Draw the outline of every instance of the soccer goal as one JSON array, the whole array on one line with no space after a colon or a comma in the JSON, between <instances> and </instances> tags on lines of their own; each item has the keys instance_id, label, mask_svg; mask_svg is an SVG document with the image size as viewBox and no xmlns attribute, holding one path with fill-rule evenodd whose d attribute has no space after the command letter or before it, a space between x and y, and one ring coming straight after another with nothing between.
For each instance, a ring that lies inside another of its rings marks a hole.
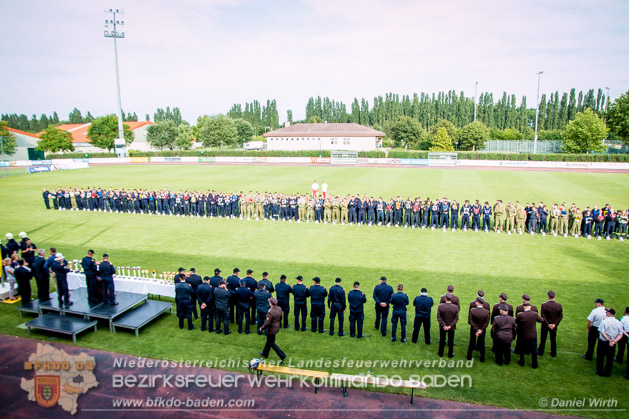
<instances>
[{"instance_id":1,"label":"soccer goal","mask_svg":"<svg viewBox=\"0 0 629 419\"><path fill-rule=\"evenodd\" d=\"M453 152L428 152L428 166L456 166L457 162L457 153Z\"/></svg>"},{"instance_id":2,"label":"soccer goal","mask_svg":"<svg viewBox=\"0 0 629 419\"><path fill-rule=\"evenodd\" d=\"M358 151L331 151L331 164L356 164L358 161Z\"/></svg>"}]
</instances>

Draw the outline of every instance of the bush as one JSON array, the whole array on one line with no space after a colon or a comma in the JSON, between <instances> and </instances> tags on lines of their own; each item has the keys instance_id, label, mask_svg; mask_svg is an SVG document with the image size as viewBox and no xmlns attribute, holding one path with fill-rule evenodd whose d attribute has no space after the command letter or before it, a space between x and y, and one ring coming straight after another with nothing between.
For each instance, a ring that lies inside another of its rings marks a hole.
<instances>
[{"instance_id":1,"label":"bush","mask_svg":"<svg viewBox=\"0 0 629 419\"><path fill-rule=\"evenodd\" d=\"M458 159L465 160L499 160L522 161L552 161L575 162L629 162L629 155L625 154L563 154L555 153L543 154L521 153L501 153L479 152L458 152Z\"/></svg>"},{"instance_id":2,"label":"bush","mask_svg":"<svg viewBox=\"0 0 629 419\"><path fill-rule=\"evenodd\" d=\"M362 158L385 158L387 154L383 151L360 151L359 153L358 151L358 156Z\"/></svg>"},{"instance_id":3,"label":"bush","mask_svg":"<svg viewBox=\"0 0 629 419\"><path fill-rule=\"evenodd\" d=\"M428 159L428 151L404 150L390 150L388 156L389 158L412 159Z\"/></svg>"},{"instance_id":4,"label":"bush","mask_svg":"<svg viewBox=\"0 0 629 419\"><path fill-rule=\"evenodd\" d=\"M219 156L230 157L319 157L320 151L316 150L292 151L271 151L265 150L257 151L253 150L231 149L206 149L204 150L173 150L153 151L145 152L132 150L128 153L130 157L183 157L192 156L215 157ZM322 157L330 157L330 152L323 150L321 153Z\"/></svg>"}]
</instances>

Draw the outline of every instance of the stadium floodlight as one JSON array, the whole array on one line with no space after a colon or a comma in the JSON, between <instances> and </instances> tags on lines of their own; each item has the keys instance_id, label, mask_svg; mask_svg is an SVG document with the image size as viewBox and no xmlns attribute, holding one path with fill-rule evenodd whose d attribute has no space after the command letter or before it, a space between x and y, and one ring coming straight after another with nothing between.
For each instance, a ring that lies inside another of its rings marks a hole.
<instances>
[{"instance_id":1,"label":"stadium floodlight","mask_svg":"<svg viewBox=\"0 0 629 419\"><path fill-rule=\"evenodd\" d=\"M115 148L119 150L117 153L120 157L126 157L123 124L123 119L121 102L120 85L118 64L117 45L117 38L125 38L125 32L117 32L117 25L123 26L125 21L119 21L115 18L117 14L124 14L124 12L118 9L105 10L105 13L111 13L113 18L105 21L105 26L108 30L110 24L114 29L110 31L106 30L104 32L104 37L113 38L114 44L115 68L117 92L117 100L118 108L116 113L118 117L118 137L115 143Z\"/></svg>"},{"instance_id":2,"label":"stadium floodlight","mask_svg":"<svg viewBox=\"0 0 629 419\"><path fill-rule=\"evenodd\" d=\"M537 103L536 110L535 125L534 144L534 148L533 153L536 154L537 152L538 130L538 126L539 104L539 96L540 84L541 76L543 73L543 71L540 71L537 73L538 77L537 100L536 105Z\"/></svg>"}]
</instances>

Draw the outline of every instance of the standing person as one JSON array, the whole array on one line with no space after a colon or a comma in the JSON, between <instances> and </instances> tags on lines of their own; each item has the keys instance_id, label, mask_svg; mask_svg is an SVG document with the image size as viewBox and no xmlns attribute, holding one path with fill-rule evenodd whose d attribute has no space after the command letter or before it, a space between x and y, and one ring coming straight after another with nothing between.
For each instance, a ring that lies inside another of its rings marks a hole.
<instances>
[{"instance_id":1,"label":"standing person","mask_svg":"<svg viewBox=\"0 0 629 419\"><path fill-rule=\"evenodd\" d=\"M303 283L303 278L301 275L296 277L297 284L292 287L292 292L294 297L295 323L295 329L298 330L305 331L309 329L306 326L307 309L307 305L306 300L309 296L309 291ZM300 315L301 317L301 329L300 326Z\"/></svg>"},{"instance_id":2,"label":"standing person","mask_svg":"<svg viewBox=\"0 0 629 419\"><path fill-rule=\"evenodd\" d=\"M507 297L506 293L502 293L498 296L499 300L499 303L495 304L492 309L490 321L493 325L494 318L500 315L500 307L503 306L507 308L507 314L513 318L514 313L513 306L507 303Z\"/></svg>"},{"instance_id":3,"label":"standing person","mask_svg":"<svg viewBox=\"0 0 629 419\"><path fill-rule=\"evenodd\" d=\"M516 328L518 332L518 343L520 359L518 364L523 367L525 363L524 359L526 354L531 354L532 358L532 366L534 370L538 367L537 356L537 333L536 324L543 322L542 318L536 312L531 309L532 307L529 302L524 302L524 310L516 315Z\"/></svg>"},{"instance_id":4,"label":"standing person","mask_svg":"<svg viewBox=\"0 0 629 419\"><path fill-rule=\"evenodd\" d=\"M50 193L48 192L46 188L43 188L43 192L42 195L45 205L46 209L49 210L50 208L49 197Z\"/></svg>"},{"instance_id":5,"label":"standing person","mask_svg":"<svg viewBox=\"0 0 629 419\"><path fill-rule=\"evenodd\" d=\"M494 318L491 332L491 336L494 342L493 347L494 347L496 363L500 366L504 365L509 365L511 360L511 344L515 338L516 334L516 326L515 319L508 312L509 309L507 305L503 304L499 306L499 315Z\"/></svg>"},{"instance_id":6,"label":"standing person","mask_svg":"<svg viewBox=\"0 0 629 419\"><path fill-rule=\"evenodd\" d=\"M357 329L357 338L361 338L364 337L363 331L364 311L364 305L366 302L366 297L364 293L360 291L360 283L356 281L353 285L354 289L348 293L348 301L350 309L349 319L350 327L350 337L355 337L356 327Z\"/></svg>"},{"instance_id":7,"label":"standing person","mask_svg":"<svg viewBox=\"0 0 629 419\"><path fill-rule=\"evenodd\" d=\"M280 326L284 325L283 328L287 328L291 326L288 321L288 317L290 312L290 294L292 294L292 287L286 283L287 275L281 275L280 282L276 284L275 288L276 296L278 301L278 305L282 310L283 316L283 320Z\"/></svg>"},{"instance_id":8,"label":"standing person","mask_svg":"<svg viewBox=\"0 0 629 419\"><path fill-rule=\"evenodd\" d=\"M596 374L602 377L610 377L612 372L613 362L616 344L623 338L623 327L620 321L615 318L616 310L610 307L605 309L606 316L599 326L599 340L597 350L597 363Z\"/></svg>"},{"instance_id":9,"label":"standing person","mask_svg":"<svg viewBox=\"0 0 629 419\"><path fill-rule=\"evenodd\" d=\"M392 323L391 332L392 336L391 341L396 342L396 335L398 320L400 321L401 335L401 343L406 343L406 327L407 319L406 315L407 307L406 307L409 303L408 295L403 292L403 284L397 284L397 293L393 294L391 298L391 304L393 307L391 322Z\"/></svg>"},{"instance_id":10,"label":"standing person","mask_svg":"<svg viewBox=\"0 0 629 419\"><path fill-rule=\"evenodd\" d=\"M114 267L109 261L109 257L108 253L103 255L103 260L98 266L98 270L99 274L100 274L103 292L103 303L113 305L118 305L118 302L115 301L115 288L113 278L113 276L116 272Z\"/></svg>"},{"instance_id":11,"label":"standing person","mask_svg":"<svg viewBox=\"0 0 629 419\"><path fill-rule=\"evenodd\" d=\"M198 288L203 282L202 278L196 274L196 268L189 268L189 274L186 278L185 281L189 283L192 287L193 291L191 305L192 303L192 311L194 315L195 320L198 319L197 304L197 297L196 292Z\"/></svg>"},{"instance_id":12,"label":"standing person","mask_svg":"<svg viewBox=\"0 0 629 419\"><path fill-rule=\"evenodd\" d=\"M315 179L312 185L312 197L313 199L317 199L318 197L319 185L317 181Z\"/></svg>"},{"instance_id":13,"label":"standing person","mask_svg":"<svg viewBox=\"0 0 629 419\"><path fill-rule=\"evenodd\" d=\"M261 333L262 335L261 328L264 322L269 308L268 301L272 296L271 293L266 290L266 285L263 283L259 284L259 288L254 292L255 308L257 314L256 321L259 336Z\"/></svg>"},{"instance_id":14,"label":"standing person","mask_svg":"<svg viewBox=\"0 0 629 419\"><path fill-rule=\"evenodd\" d=\"M381 283L374 288L373 297L375 304L376 319L374 326L377 331L379 328L383 337L387 335L387 321L389 310L389 306L393 292L393 288L386 283L387 278L383 276L380 279Z\"/></svg>"},{"instance_id":15,"label":"standing person","mask_svg":"<svg viewBox=\"0 0 629 419\"><path fill-rule=\"evenodd\" d=\"M618 343L618 350L615 360L621 365L623 361L624 351L627 346L629 335L629 306L625 308L623 316L620 321L623 327L623 332L624 336ZM628 358L628 371L629 369L629 356ZM625 378L629 378L626 375Z\"/></svg>"},{"instance_id":16,"label":"standing person","mask_svg":"<svg viewBox=\"0 0 629 419\"><path fill-rule=\"evenodd\" d=\"M88 301L94 303L102 301L96 296L97 276L97 269L96 263L93 257L94 251L90 249L86 254L88 255L81 260L81 265L83 269L86 279L86 283L88 292Z\"/></svg>"},{"instance_id":17,"label":"standing person","mask_svg":"<svg viewBox=\"0 0 629 419\"><path fill-rule=\"evenodd\" d=\"M267 340L264 348L260 355L265 358L269 357L270 350L273 349L280 358L280 365L284 362L286 355L279 347L276 343L276 336L279 332L280 328L280 323L282 316L282 309L277 305L277 301L275 298L271 298L267 301L270 308L267 312L266 320L259 330L260 331L267 329Z\"/></svg>"},{"instance_id":18,"label":"standing person","mask_svg":"<svg viewBox=\"0 0 629 419\"><path fill-rule=\"evenodd\" d=\"M541 316L543 320L541 330L540 343L538 349L538 355L543 357L547 335L550 334L551 350L551 357L555 357L557 354L557 347L556 340L557 328L563 317L562 305L554 300L555 296L555 292L551 290L547 292L548 300L541 305Z\"/></svg>"},{"instance_id":19,"label":"standing person","mask_svg":"<svg viewBox=\"0 0 629 419\"><path fill-rule=\"evenodd\" d=\"M265 284L265 289L271 294L275 292L275 289L272 283L268 278L269 274L265 271L262 275L262 279L261 280L257 282L257 288L259 289L261 284Z\"/></svg>"},{"instance_id":20,"label":"standing person","mask_svg":"<svg viewBox=\"0 0 629 419\"><path fill-rule=\"evenodd\" d=\"M469 306L470 310L476 307L477 303L477 300L480 300L482 302L482 306L487 310L490 311L490 307L489 303L484 300L484 291L482 290L478 290L477 294L477 298L471 302Z\"/></svg>"},{"instance_id":21,"label":"standing person","mask_svg":"<svg viewBox=\"0 0 629 419\"><path fill-rule=\"evenodd\" d=\"M593 358L594 351L599 335L599 326L606 316L605 308L603 299L599 298L595 300L595 308L592 310L587 319L587 329L588 335L587 339L588 343L586 354L582 357L590 362Z\"/></svg>"},{"instance_id":22,"label":"standing person","mask_svg":"<svg viewBox=\"0 0 629 419\"><path fill-rule=\"evenodd\" d=\"M65 308L69 308L73 303L70 298L67 281L67 273L70 272L70 268L68 268L68 262L64 258L63 253L54 253L54 261L52 264L51 269L55 275L57 283L57 290L59 306L65 306Z\"/></svg>"},{"instance_id":23,"label":"standing person","mask_svg":"<svg viewBox=\"0 0 629 419\"><path fill-rule=\"evenodd\" d=\"M232 333L229 329L229 303L232 296L231 292L227 288L227 284L225 281L221 281L218 288L214 290L214 297L216 313L216 325L215 329L218 334L224 332L225 336ZM222 323L223 328L220 327Z\"/></svg>"},{"instance_id":24,"label":"standing person","mask_svg":"<svg viewBox=\"0 0 629 419\"><path fill-rule=\"evenodd\" d=\"M441 296L439 305L440 304L444 304L446 301L446 296L448 293L452 295L452 303L457 306L460 311L460 302L459 297L453 294L454 290L454 286L450 284L447 288L447 293Z\"/></svg>"},{"instance_id":25,"label":"standing person","mask_svg":"<svg viewBox=\"0 0 629 419\"><path fill-rule=\"evenodd\" d=\"M237 311L236 320L238 327L238 333L242 334L243 330L242 326L243 318L245 319L245 334L251 333L250 326L251 322L250 311L250 307L254 297L254 295L246 285L246 281L240 280L240 285L235 294Z\"/></svg>"},{"instance_id":26,"label":"standing person","mask_svg":"<svg viewBox=\"0 0 629 419\"><path fill-rule=\"evenodd\" d=\"M327 332L324 328L325 310L325 297L327 297L328 293L325 287L321 286L319 277L313 277L313 285L308 289L311 300L311 330L314 334L317 330L321 333Z\"/></svg>"},{"instance_id":27,"label":"standing person","mask_svg":"<svg viewBox=\"0 0 629 419\"><path fill-rule=\"evenodd\" d=\"M214 318L213 301L213 289L210 284L211 277L205 276L201 285L199 285L196 291L196 295L200 310L201 318L201 331L205 331L206 325L210 334L214 331L213 322Z\"/></svg>"},{"instance_id":28,"label":"standing person","mask_svg":"<svg viewBox=\"0 0 629 419\"><path fill-rule=\"evenodd\" d=\"M22 306L30 303L32 293L30 280L33 278L33 274L25 259L21 258L18 261L18 267L14 271L14 275L17 282L21 298L21 302Z\"/></svg>"},{"instance_id":29,"label":"standing person","mask_svg":"<svg viewBox=\"0 0 629 419\"><path fill-rule=\"evenodd\" d=\"M3 267L4 274L6 279L9 284L9 300L15 300L15 281L14 270L11 259L7 257L8 258L4 258L2 263Z\"/></svg>"},{"instance_id":30,"label":"standing person","mask_svg":"<svg viewBox=\"0 0 629 419\"><path fill-rule=\"evenodd\" d=\"M327 197L328 185L325 181L322 181L321 188L322 194L324 199L328 198Z\"/></svg>"},{"instance_id":31,"label":"standing person","mask_svg":"<svg viewBox=\"0 0 629 419\"><path fill-rule=\"evenodd\" d=\"M250 269L247 270L247 275L244 279L246 283L246 286L251 290L255 297L255 292L258 288L257 285L257 281L252 276L252 275L254 271ZM254 303L251 308L251 315L252 321L255 321L257 315L256 306ZM230 289L233 295L235 291L234 291ZM266 305L265 308L266 310Z\"/></svg>"},{"instance_id":32,"label":"standing person","mask_svg":"<svg viewBox=\"0 0 629 419\"><path fill-rule=\"evenodd\" d=\"M234 293L239 286L240 281L239 274L240 271L239 268L234 268L231 276L227 277L226 282L227 288L230 292ZM229 321L233 324L235 317L235 309L236 301L232 298L229 302ZM215 271L215 276L219 275ZM220 281L217 283L220 284Z\"/></svg>"},{"instance_id":33,"label":"standing person","mask_svg":"<svg viewBox=\"0 0 629 419\"><path fill-rule=\"evenodd\" d=\"M334 325L336 316L338 315L339 329L338 336L343 336L345 335L343 327L344 325L344 313L346 309L346 298L344 288L340 285L341 281L341 278L335 278L335 285L331 287L328 296L327 304L330 311L330 322L329 333L332 337L334 334Z\"/></svg>"},{"instance_id":34,"label":"standing person","mask_svg":"<svg viewBox=\"0 0 629 419\"><path fill-rule=\"evenodd\" d=\"M427 295L427 289L422 287L420 296L415 297L413 304L415 308L415 315L413 328L412 341L413 343L417 343L420 330L423 325L424 331L424 340L427 345L431 344L430 331L430 327L431 309L433 305L433 299Z\"/></svg>"},{"instance_id":35,"label":"standing person","mask_svg":"<svg viewBox=\"0 0 629 419\"><path fill-rule=\"evenodd\" d=\"M451 358L455 355L453 351L455 331L459 313L459 307L452 303L453 296L450 292L445 295L445 303L438 305L437 317L440 327L440 336L439 349L438 353L439 357L443 357L446 343L446 336L448 341L448 357Z\"/></svg>"},{"instance_id":36,"label":"standing person","mask_svg":"<svg viewBox=\"0 0 629 419\"><path fill-rule=\"evenodd\" d=\"M45 256L45 249L38 249L38 255L34 260L32 269L35 276L37 286L38 290L38 298L40 303L50 300L49 291L49 281L50 277L49 270L44 268L44 265L46 261Z\"/></svg>"},{"instance_id":37,"label":"standing person","mask_svg":"<svg viewBox=\"0 0 629 419\"><path fill-rule=\"evenodd\" d=\"M35 258L35 251L37 250L37 246L33 243L31 241L27 236L25 232L21 232L19 237L22 237L22 241L20 243L21 256L27 263L29 267L32 266L33 262Z\"/></svg>"},{"instance_id":38,"label":"standing person","mask_svg":"<svg viewBox=\"0 0 629 419\"><path fill-rule=\"evenodd\" d=\"M20 249L20 245L16 241L13 236L12 233L7 233L5 236L7 240L7 246L6 244L7 251L7 255L9 258L18 253Z\"/></svg>"},{"instance_id":39,"label":"standing person","mask_svg":"<svg viewBox=\"0 0 629 419\"><path fill-rule=\"evenodd\" d=\"M187 318L188 330L192 330L195 329L192 320L192 297L194 293L191 284L187 282L185 274L179 274L179 282L175 286L175 292L177 304L177 313L179 320L179 328L184 329L184 318Z\"/></svg>"},{"instance_id":40,"label":"standing person","mask_svg":"<svg viewBox=\"0 0 629 419\"><path fill-rule=\"evenodd\" d=\"M218 267L214 271L214 276L210 278L210 285L211 285L213 289L218 288L220 283L223 279L220 275L221 271Z\"/></svg>"},{"instance_id":41,"label":"standing person","mask_svg":"<svg viewBox=\"0 0 629 419\"><path fill-rule=\"evenodd\" d=\"M468 323L470 326L470 339L467 354L467 359L471 361L473 351L478 350L480 354L480 362L485 362L485 343L486 329L489 324L490 316L489 310L484 306L485 302L480 297L475 300L475 307L469 310L468 317Z\"/></svg>"}]
</instances>

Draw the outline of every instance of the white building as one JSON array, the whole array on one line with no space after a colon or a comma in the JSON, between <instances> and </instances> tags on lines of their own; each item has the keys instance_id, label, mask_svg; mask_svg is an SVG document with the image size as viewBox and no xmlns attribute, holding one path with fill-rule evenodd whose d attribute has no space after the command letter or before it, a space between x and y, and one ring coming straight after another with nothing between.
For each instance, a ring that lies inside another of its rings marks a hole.
<instances>
[{"instance_id":1,"label":"white building","mask_svg":"<svg viewBox=\"0 0 629 419\"><path fill-rule=\"evenodd\" d=\"M267 141L267 150L284 150L289 151L312 150L370 151L382 147L382 139L386 133L354 123L300 123L263 134Z\"/></svg>"}]
</instances>

